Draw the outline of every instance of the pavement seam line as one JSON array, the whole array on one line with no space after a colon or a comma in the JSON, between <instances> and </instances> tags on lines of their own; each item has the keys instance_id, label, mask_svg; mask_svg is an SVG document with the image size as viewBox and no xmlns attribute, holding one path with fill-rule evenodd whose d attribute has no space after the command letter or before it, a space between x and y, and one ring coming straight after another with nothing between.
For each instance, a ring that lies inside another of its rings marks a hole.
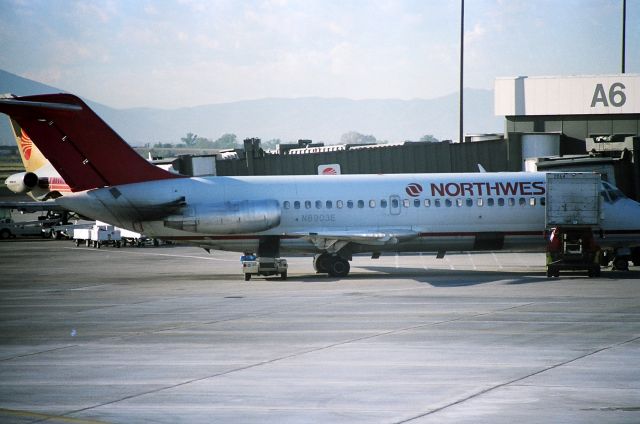
<instances>
[{"instance_id":1,"label":"pavement seam line","mask_svg":"<svg viewBox=\"0 0 640 424\"><path fill-rule=\"evenodd\" d=\"M241 367L175 384L127 396L107 402L67 412L63 415L70 415L113 404L139 397L184 386L190 384L239 372L265 365L271 364L285 360L321 351L335 347L348 344L412 330L425 327L445 324L458 321L465 319L470 319L482 316L514 309L531 305L536 302L530 302L492 311L484 312L471 315L463 315L449 320L427 323L391 330L376 334L364 336L358 338L346 340L328 345L290 354L269 360L251 364Z\"/></svg>"},{"instance_id":2,"label":"pavement seam line","mask_svg":"<svg viewBox=\"0 0 640 424\"><path fill-rule=\"evenodd\" d=\"M640 340L640 336L613 344L584 354L579 356L550 366L524 376L490 387L468 396L419 415L414 416L400 421L393 422L393 424L403 424L434 414L450 407L458 405L470 400L478 397L497 389L505 387L543 373L557 368L602 352L608 350L630 343Z\"/></svg>"}]
</instances>

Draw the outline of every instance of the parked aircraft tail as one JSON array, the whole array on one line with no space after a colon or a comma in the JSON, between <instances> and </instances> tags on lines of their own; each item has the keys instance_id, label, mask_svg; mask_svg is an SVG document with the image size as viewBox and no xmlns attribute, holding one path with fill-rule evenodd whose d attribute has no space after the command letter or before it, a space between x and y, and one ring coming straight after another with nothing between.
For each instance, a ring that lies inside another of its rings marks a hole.
<instances>
[{"instance_id":1,"label":"parked aircraft tail","mask_svg":"<svg viewBox=\"0 0 640 424\"><path fill-rule=\"evenodd\" d=\"M137 153L93 111L79 98L70 94L50 94L0 99L0 112L7 114L28 134L39 149L49 160L74 192L101 187L181 177L159 168L148 162ZM34 154L33 148L29 154Z\"/></svg>"},{"instance_id":2,"label":"parked aircraft tail","mask_svg":"<svg viewBox=\"0 0 640 424\"><path fill-rule=\"evenodd\" d=\"M30 138L26 132L22 130L18 123L12 119L9 119L24 167L27 172L35 172L44 167L48 162L42 153Z\"/></svg>"}]
</instances>

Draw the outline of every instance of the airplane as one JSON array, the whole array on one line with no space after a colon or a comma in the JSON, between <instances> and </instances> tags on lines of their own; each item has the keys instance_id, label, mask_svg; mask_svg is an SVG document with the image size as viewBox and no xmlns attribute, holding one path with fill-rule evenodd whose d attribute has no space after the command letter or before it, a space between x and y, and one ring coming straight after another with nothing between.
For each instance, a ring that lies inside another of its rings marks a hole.
<instances>
[{"instance_id":1,"label":"airplane","mask_svg":"<svg viewBox=\"0 0 640 424\"><path fill-rule=\"evenodd\" d=\"M66 193L72 192L70 188L26 133L15 121L11 120L11 127L13 130L21 159L26 171L9 175L5 181L6 186L15 193L19 194L26 193L35 200L42 201L58 197Z\"/></svg>"},{"instance_id":2,"label":"airplane","mask_svg":"<svg viewBox=\"0 0 640 424\"><path fill-rule=\"evenodd\" d=\"M374 258L385 252L438 252L439 258L447 251L506 250L544 250L548 241L545 234L546 173L483 173L307 176L188 177L171 173L154 166L141 157L79 98L70 94L49 94L0 100L0 111L9 115L31 135L32 139L68 184L72 192L56 199L59 204L87 216L160 239L179 241L204 248L255 253L260 257L277 257L281 254L314 254L314 270L336 277L348 276L350 269L349 262L354 254L371 253ZM603 182L602 221L597 233L597 243L603 248L615 250L640 245L640 204L626 197L616 188Z\"/></svg>"}]
</instances>

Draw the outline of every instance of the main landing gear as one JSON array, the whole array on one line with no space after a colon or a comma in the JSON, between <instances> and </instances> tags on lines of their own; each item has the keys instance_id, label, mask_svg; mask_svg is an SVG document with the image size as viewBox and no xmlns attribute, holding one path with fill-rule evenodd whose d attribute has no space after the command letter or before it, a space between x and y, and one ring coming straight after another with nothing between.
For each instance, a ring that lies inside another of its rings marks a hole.
<instances>
[{"instance_id":1,"label":"main landing gear","mask_svg":"<svg viewBox=\"0 0 640 424\"><path fill-rule=\"evenodd\" d=\"M314 256L313 265L317 273L326 273L333 277L345 277L349 274L350 268L349 261L336 254L323 253Z\"/></svg>"}]
</instances>

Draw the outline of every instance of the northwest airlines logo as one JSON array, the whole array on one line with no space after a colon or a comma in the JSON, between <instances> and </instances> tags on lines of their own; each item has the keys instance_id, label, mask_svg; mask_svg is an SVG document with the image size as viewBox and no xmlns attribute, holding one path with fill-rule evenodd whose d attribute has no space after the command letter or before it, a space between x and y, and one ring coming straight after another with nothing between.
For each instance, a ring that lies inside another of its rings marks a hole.
<instances>
[{"instance_id":1,"label":"northwest airlines logo","mask_svg":"<svg viewBox=\"0 0 640 424\"><path fill-rule=\"evenodd\" d=\"M33 146L33 142L32 141L26 133L27 132L21 131L21 135L19 144L20 146L21 151L25 159L25 160L29 160L31 156Z\"/></svg>"},{"instance_id":2,"label":"northwest airlines logo","mask_svg":"<svg viewBox=\"0 0 640 424\"><path fill-rule=\"evenodd\" d=\"M461 182L439 183L430 183L428 187L431 196L490 196L495 195L499 196L516 195L542 195L546 193L544 182L540 181L508 181L504 182ZM423 191L422 185L417 183L411 183L406 186L405 190L408 195L412 197L417 197L421 195Z\"/></svg>"},{"instance_id":3,"label":"northwest airlines logo","mask_svg":"<svg viewBox=\"0 0 640 424\"><path fill-rule=\"evenodd\" d=\"M322 175L337 175L337 173L336 169L332 167L329 167L322 170Z\"/></svg>"},{"instance_id":4,"label":"northwest airlines logo","mask_svg":"<svg viewBox=\"0 0 640 424\"><path fill-rule=\"evenodd\" d=\"M408 195L413 197L417 197L422 193L423 189L423 188L420 184L416 183L410 183L405 189Z\"/></svg>"}]
</instances>

